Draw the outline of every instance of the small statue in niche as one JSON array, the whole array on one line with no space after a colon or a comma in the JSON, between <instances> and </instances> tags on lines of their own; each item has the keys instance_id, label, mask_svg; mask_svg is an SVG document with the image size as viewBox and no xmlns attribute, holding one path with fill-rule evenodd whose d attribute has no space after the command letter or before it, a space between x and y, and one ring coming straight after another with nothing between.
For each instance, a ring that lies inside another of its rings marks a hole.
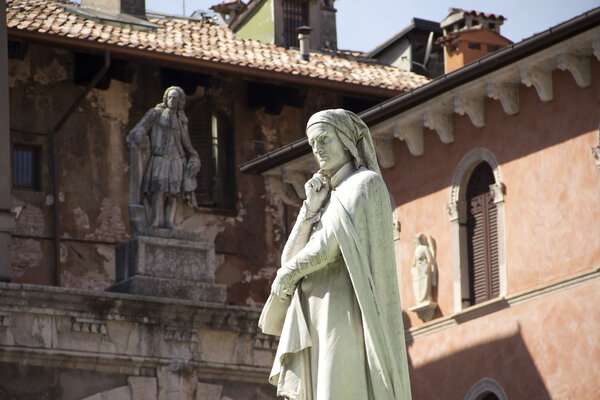
<instances>
[{"instance_id":1,"label":"small statue in niche","mask_svg":"<svg viewBox=\"0 0 600 400\"><path fill-rule=\"evenodd\" d=\"M164 91L163 101L148 111L127 136L127 142L132 152L132 203L137 204L144 203L146 219L141 223L139 215L131 216L132 224L136 225L135 229L142 230L148 222L154 228L162 227L177 231L174 220L178 201L183 201L196 209L197 204L194 192L197 186L195 178L200 169L201 163L198 154L191 145L187 127L188 119L184 113L185 93L180 87L172 86ZM130 213L136 208L130 207Z\"/></svg>"},{"instance_id":2,"label":"small statue in niche","mask_svg":"<svg viewBox=\"0 0 600 400\"><path fill-rule=\"evenodd\" d=\"M416 306L430 304L433 302L432 295L432 287L437 285L436 245L435 241L431 236L427 237L424 233L418 233L415 239L415 248L414 259L411 271L413 282L413 286L416 304Z\"/></svg>"}]
</instances>

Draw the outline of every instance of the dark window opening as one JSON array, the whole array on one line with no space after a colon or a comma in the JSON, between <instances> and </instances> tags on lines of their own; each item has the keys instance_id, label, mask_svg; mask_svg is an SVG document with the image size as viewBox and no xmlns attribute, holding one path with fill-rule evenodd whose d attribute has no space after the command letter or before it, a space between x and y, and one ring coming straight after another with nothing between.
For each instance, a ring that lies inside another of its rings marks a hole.
<instances>
[{"instance_id":1,"label":"dark window opening","mask_svg":"<svg viewBox=\"0 0 600 400\"><path fill-rule=\"evenodd\" d=\"M207 101L203 100L191 104L187 114L189 118L189 131L191 144L198 153L201 161L201 168L196 177L197 181L196 198L200 207L211 207L234 210L235 206L235 165L233 144L230 128L225 118L219 113L213 112Z\"/></svg>"},{"instance_id":2,"label":"dark window opening","mask_svg":"<svg viewBox=\"0 0 600 400\"><path fill-rule=\"evenodd\" d=\"M487 392L482 396L480 400L498 400L498 398L495 394L491 392Z\"/></svg>"},{"instance_id":3,"label":"dark window opening","mask_svg":"<svg viewBox=\"0 0 600 400\"><path fill-rule=\"evenodd\" d=\"M8 58L20 60L24 60L27 52L27 46L24 42L18 41L8 40L7 42Z\"/></svg>"},{"instance_id":4,"label":"dark window opening","mask_svg":"<svg viewBox=\"0 0 600 400\"><path fill-rule=\"evenodd\" d=\"M192 95L195 93L197 86L201 86L207 88L217 87L219 83L218 80L206 74L201 74L193 72L163 67L160 69L162 90L165 90L169 87L174 86L178 86L182 88L187 95Z\"/></svg>"},{"instance_id":5,"label":"dark window opening","mask_svg":"<svg viewBox=\"0 0 600 400\"><path fill-rule=\"evenodd\" d=\"M263 107L268 114L275 115L279 115L283 109L283 106L286 105L298 108L303 108L306 95L305 91L296 88L284 86L265 84L254 82L248 82L247 91L247 99L249 107L255 109Z\"/></svg>"},{"instance_id":6,"label":"dark window opening","mask_svg":"<svg viewBox=\"0 0 600 400\"><path fill-rule=\"evenodd\" d=\"M39 146L25 145L13 145L13 187L18 189L41 190L41 161L40 163L41 152Z\"/></svg>"},{"instance_id":7,"label":"dark window opening","mask_svg":"<svg viewBox=\"0 0 600 400\"><path fill-rule=\"evenodd\" d=\"M492 169L487 163L483 162L474 169L467 186L467 226L469 273L469 282L470 296L469 301L471 305L483 302L498 296L500 291L497 216L497 210L490 187L495 181Z\"/></svg>"},{"instance_id":8,"label":"dark window opening","mask_svg":"<svg viewBox=\"0 0 600 400\"><path fill-rule=\"evenodd\" d=\"M495 30L496 28L496 24L494 23L489 23L489 27L491 30Z\"/></svg>"},{"instance_id":9,"label":"dark window opening","mask_svg":"<svg viewBox=\"0 0 600 400\"><path fill-rule=\"evenodd\" d=\"M481 44L479 42L475 42L469 41L468 44L468 48L473 49L479 49L481 48Z\"/></svg>"},{"instance_id":10,"label":"dark window opening","mask_svg":"<svg viewBox=\"0 0 600 400\"><path fill-rule=\"evenodd\" d=\"M284 30L284 47L299 47L297 28L308 25L308 2L301 0L284 0L282 4L283 8Z\"/></svg>"},{"instance_id":11,"label":"dark window opening","mask_svg":"<svg viewBox=\"0 0 600 400\"><path fill-rule=\"evenodd\" d=\"M84 86L88 85L103 66L105 61L104 56L74 52L74 83L78 85ZM111 80L114 79L126 83L132 83L135 72L134 68L128 61L121 59L111 58L109 67L105 74L100 80L94 88L105 90L109 89Z\"/></svg>"},{"instance_id":12,"label":"dark window opening","mask_svg":"<svg viewBox=\"0 0 600 400\"><path fill-rule=\"evenodd\" d=\"M343 108L351 111L355 113L359 113L376 105L380 103L386 99L368 99L352 97L348 96L343 96Z\"/></svg>"},{"instance_id":13,"label":"dark window opening","mask_svg":"<svg viewBox=\"0 0 600 400\"><path fill-rule=\"evenodd\" d=\"M480 22L476 19L475 19L473 20L472 21L472 26L477 26L479 23Z\"/></svg>"}]
</instances>

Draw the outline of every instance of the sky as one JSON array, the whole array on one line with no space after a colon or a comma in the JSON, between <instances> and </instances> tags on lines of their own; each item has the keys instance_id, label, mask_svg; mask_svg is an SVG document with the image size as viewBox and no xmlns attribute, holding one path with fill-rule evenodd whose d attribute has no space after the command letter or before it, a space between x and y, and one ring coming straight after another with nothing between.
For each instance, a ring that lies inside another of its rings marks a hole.
<instances>
[{"instance_id":1,"label":"sky","mask_svg":"<svg viewBox=\"0 0 600 400\"><path fill-rule=\"evenodd\" d=\"M342 49L370 51L409 25L413 17L432 20L439 22L447 16L449 8L454 7L503 15L507 19L501 27L501 34L514 42L524 39L599 6L599 0L426 0L416 1L400 0L336 0L335 5L337 11L338 48ZM146 9L176 15L182 15L184 10L183 3L185 2L185 16L198 9L208 10L211 5L218 4L220 0L146 0Z\"/></svg>"}]
</instances>

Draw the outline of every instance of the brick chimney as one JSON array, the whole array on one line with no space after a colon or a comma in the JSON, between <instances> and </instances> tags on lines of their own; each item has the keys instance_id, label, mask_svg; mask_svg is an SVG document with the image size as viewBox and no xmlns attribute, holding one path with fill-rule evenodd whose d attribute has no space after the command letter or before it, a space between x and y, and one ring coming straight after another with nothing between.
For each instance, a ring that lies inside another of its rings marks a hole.
<instances>
[{"instance_id":1,"label":"brick chimney","mask_svg":"<svg viewBox=\"0 0 600 400\"><path fill-rule=\"evenodd\" d=\"M448 15L440 24L444 35L438 39L437 43L444 46L445 73L448 73L500 49L512 43L511 41L500 34L500 27L506 19L501 15L451 8Z\"/></svg>"},{"instance_id":2,"label":"brick chimney","mask_svg":"<svg viewBox=\"0 0 600 400\"><path fill-rule=\"evenodd\" d=\"M145 18L145 0L81 0L81 7L100 11L112 14L127 14L139 17Z\"/></svg>"}]
</instances>

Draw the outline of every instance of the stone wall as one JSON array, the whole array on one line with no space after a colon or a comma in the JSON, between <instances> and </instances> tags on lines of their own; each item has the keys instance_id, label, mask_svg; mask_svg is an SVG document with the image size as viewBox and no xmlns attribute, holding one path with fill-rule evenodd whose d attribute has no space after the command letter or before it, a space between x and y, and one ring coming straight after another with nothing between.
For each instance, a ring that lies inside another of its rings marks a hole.
<instances>
[{"instance_id":1,"label":"stone wall","mask_svg":"<svg viewBox=\"0 0 600 400\"><path fill-rule=\"evenodd\" d=\"M57 400L96 399L132 399L159 400L176 398L182 400L275 399L275 388L266 383L277 344L274 337L268 337L257 331L258 312L251 308L204 304L139 296L17 284L0 284L0 368L6 379L0 385L0 395L9 394L15 398L49 398Z\"/></svg>"},{"instance_id":2,"label":"stone wall","mask_svg":"<svg viewBox=\"0 0 600 400\"><path fill-rule=\"evenodd\" d=\"M341 106L343 95L306 88L287 88L255 82L251 84L237 77L220 75L207 71L195 72L174 70L169 66L135 60L113 59L106 75L77 106L73 113L56 133L59 184L58 195L54 197L53 160L50 132L102 65L102 54L91 55L29 42L22 58L9 58L11 125L11 143L41 145L41 187L39 191L12 189L11 207L17 216L12 242L12 281L96 290L102 290L115 282L115 245L129 238L128 206L129 200L129 153L125 145L125 137L147 110L161 101L164 88L177 83L186 89L188 105L196 99L206 98L228 118L234 135L234 154L228 155L236 170L233 209L181 209L177 219L184 228L197 233L216 247L216 282L228 285L228 304L257 306L266 300L270 280L274 275L287 233L287 212L281 202L266 196L262 177L239 174L237 165L300 138L306 120L317 109ZM55 240L54 206L59 202L59 245ZM53 264L56 252L60 261L58 270Z\"/></svg>"}]
</instances>

